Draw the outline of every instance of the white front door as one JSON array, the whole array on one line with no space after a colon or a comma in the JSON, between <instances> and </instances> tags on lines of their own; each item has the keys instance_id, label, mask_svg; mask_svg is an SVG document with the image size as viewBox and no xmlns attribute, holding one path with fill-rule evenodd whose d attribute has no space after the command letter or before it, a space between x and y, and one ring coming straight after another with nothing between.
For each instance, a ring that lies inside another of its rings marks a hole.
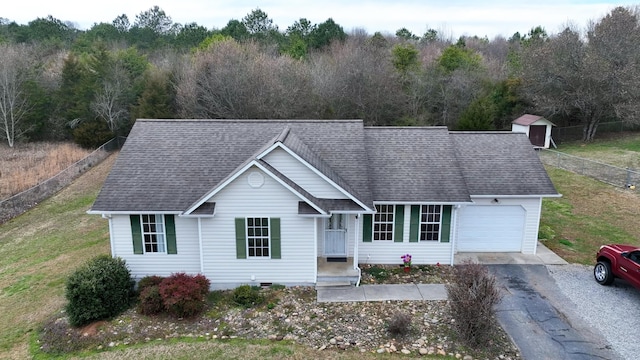
<instances>
[{"instance_id":1,"label":"white front door","mask_svg":"<svg viewBox=\"0 0 640 360\"><path fill-rule=\"evenodd\" d=\"M347 217L345 214L333 214L329 219L325 219L324 238L324 255L334 257L347 257L347 229L346 231Z\"/></svg>"}]
</instances>

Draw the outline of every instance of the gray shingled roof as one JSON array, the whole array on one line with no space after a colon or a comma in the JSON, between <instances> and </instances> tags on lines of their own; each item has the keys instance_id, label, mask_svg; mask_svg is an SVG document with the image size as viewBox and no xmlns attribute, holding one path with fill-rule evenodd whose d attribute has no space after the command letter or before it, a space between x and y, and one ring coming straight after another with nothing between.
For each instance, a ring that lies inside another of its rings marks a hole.
<instances>
[{"instance_id":1,"label":"gray shingled roof","mask_svg":"<svg viewBox=\"0 0 640 360\"><path fill-rule=\"evenodd\" d=\"M472 195L558 195L557 191L546 172L527 136L523 133L501 132L451 132L456 154L460 164L464 178L469 190Z\"/></svg>"},{"instance_id":2,"label":"gray shingled roof","mask_svg":"<svg viewBox=\"0 0 640 360\"><path fill-rule=\"evenodd\" d=\"M372 179L371 187L375 201L402 201L469 202L470 198L446 127L365 127L365 142L369 158L369 178Z\"/></svg>"},{"instance_id":3,"label":"gray shingled roof","mask_svg":"<svg viewBox=\"0 0 640 360\"><path fill-rule=\"evenodd\" d=\"M330 170L325 176L337 176L334 182L349 184L351 189L357 189L352 194L369 207L373 205L367 174L362 120L159 120L138 120L133 127L126 142L121 151L115 164L93 206L91 211L171 211L182 212L211 190L240 166L279 137L288 128L300 142L322 160L325 167Z\"/></svg>"},{"instance_id":4,"label":"gray shingled roof","mask_svg":"<svg viewBox=\"0 0 640 360\"><path fill-rule=\"evenodd\" d=\"M183 212L270 146L279 141L371 209L374 201L441 202L469 202L471 195L557 195L556 191L525 134L486 132L450 132L444 127L364 127L361 120L137 120L92 208L96 212ZM325 210L362 210L352 200L316 199L294 183L296 189L311 201ZM272 168L274 174L292 186L291 181ZM214 208L197 210L211 213Z\"/></svg>"}]
</instances>

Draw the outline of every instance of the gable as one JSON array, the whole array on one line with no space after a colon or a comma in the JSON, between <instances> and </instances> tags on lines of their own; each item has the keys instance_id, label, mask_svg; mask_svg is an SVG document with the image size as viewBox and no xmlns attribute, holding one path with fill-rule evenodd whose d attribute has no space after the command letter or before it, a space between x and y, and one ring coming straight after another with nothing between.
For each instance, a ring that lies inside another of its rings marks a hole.
<instances>
[{"instance_id":1,"label":"gable","mask_svg":"<svg viewBox=\"0 0 640 360\"><path fill-rule=\"evenodd\" d=\"M314 154L350 189L355 189L353 194L362 204L373 204L366 169L366 154L364 150L361 120L331 120L325 121L303 120L138 120L134 125L102 189L92 207L91 212L124 212L163 211L182 212L197 202L227 179L249 161L257 156L287 128L308 146L308 151Z\"/></svg>"},{"instance_id":2,"label":"gable","mask_svg":"<svg viewBox=\"0 0 640 360\"><path fill-rule=\"evenodd\" d=\"M335 199L347 199L348 197L306 165L302 163L282 148L276 148L271 151L265 156L262 159L281 173L304 189L316 198Z\"/></svg>"}]
</instances>

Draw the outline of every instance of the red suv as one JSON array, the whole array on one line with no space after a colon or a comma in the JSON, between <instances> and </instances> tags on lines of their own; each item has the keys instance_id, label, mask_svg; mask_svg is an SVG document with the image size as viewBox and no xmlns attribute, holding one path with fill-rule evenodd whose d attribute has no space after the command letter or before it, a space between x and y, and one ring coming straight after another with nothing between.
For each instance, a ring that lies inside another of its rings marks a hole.
<instances>
[{"instance_id":1,"label":"red suv","mask_svg":"<svg viewBox=\"0 0 640 360\"><path fill-rule=\"evenodd\" d=\"M597 263L594 268L594 276L596 281L602 285L609 285L613 282L615 278L620 278L625 280L634 287L640 289L640 248L630 245L613 244L601 246L596 256Z\"/></svg>"}]
</instances>

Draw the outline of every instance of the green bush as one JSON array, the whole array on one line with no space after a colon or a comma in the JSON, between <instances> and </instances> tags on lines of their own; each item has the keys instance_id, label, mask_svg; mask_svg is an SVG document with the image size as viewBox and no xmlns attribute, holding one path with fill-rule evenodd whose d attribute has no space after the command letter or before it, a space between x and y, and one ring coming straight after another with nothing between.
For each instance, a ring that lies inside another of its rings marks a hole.
<instances>
[{"instance_id":1,"label":"green bush","mask_svg":"<svg viewBox=\"0 0 640 360\"><path fill-rule=\"evenodd\" d=\"M81 124L72 131L74 142L84 148L93 149L97 148L111 139L116 135L111 132L104 121L96 121L88 121Z\"/></svg>"},{"instance_id":2,"label":"green bush","mask_svg":"<svg viewBox=\"0 0 640 360\"><path fill-rule=\"evenodd\" d=\"M202 312L206 305L206 298L209 292L210 281L204 275L200 274L193 276L182 273L175 273L161 281L159 287L159 291L165 309L171 314L178 317L189 317L194 316Z\"/></svg>"},{"instance_id":3,"label":"green bush","mask_svg":"<svg viewBox=\"0 0 640 360\"><path fill-rule=\"evenodd\" d=\"M68 278L66 286L66 298L68 302L66 309L70 324L74 326L79 326L87 324L93 321L105 319L118 315L130 307L134 294L134 283L124 260L120 258L113 258L107 255L101 255L92 259L86 264L79 268Z\"/></svg>"},{"instance_id":4,"label":"green bush","mask_svg":"<svg viewBox=\"0 0 640 360\"><path fill-rule=\"evenodd\" d=\"M236 288L233 292L233 299L235 303L246 308L262 304L264 301L264 297L260 292L260 288L247 285L243 285Z\"/></svg>"},{"instance_id":5,"label":"green bush","mask_svg":"<svg viewBox=\"0 0 640 360\"><path fill-rule=\"evenodd\" d=\"M137 310L140 314L147 315L155 315L161 313L165 309L162 298L159 291L159 286L155 285L151 285L143 288L143 289L140 293L138 307L137 305Z\"/></svg>"},{"instance_id":6,"label":"green bush","mask_svg":"<svg viewBox=\"0 0 640 360\"><path fill-rule=\"evenodd\" d=\"M140 294L148 287L155 286L159 286L160 284L164 279L164 277L153 275L155 276L148 276L144 277L139 281L137 285L137 289Z\"/></svg>"}]
</instances>

